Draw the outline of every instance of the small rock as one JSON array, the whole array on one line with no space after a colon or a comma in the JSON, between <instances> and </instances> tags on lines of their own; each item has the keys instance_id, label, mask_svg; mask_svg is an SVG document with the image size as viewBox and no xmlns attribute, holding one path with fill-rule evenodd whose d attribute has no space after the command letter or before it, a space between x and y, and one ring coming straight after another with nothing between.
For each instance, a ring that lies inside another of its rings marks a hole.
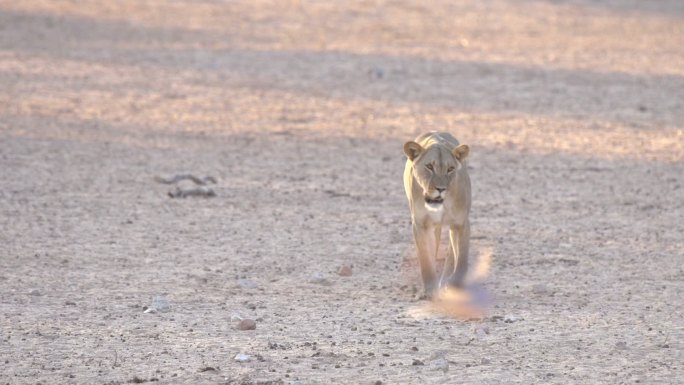
<instances>
[{"instance_id":1,"label":"small rock","mask_svg":"<svg viewBox=\"0 0 684 385\"><path fill-rule=\"evenodd\" d=\"M338 269L337 273L340 277L341 276L345 277L352 276L353 272L351 267L347 265L343 265Z\"/></svg>"},{"instance_id":2,"label":"small rock","mask_svg":"<svg viewBox=\"0 0 684 385\"><path fill-rule=\"evenodd\" d=\"M248 279L239 279L238 281L238 285L240 288L247 289L254 289L258 287L258 285L255 281Z\"/></svg>"},{"instance_id":3,"label":"small rock","mask_svg":"<svg viewBox=\"0 0 684 385\"><path fill-rule=\"evenodd\" d=\"M234 313L232 313L230 318L231 322L238 322L243 320L244 318L242 315L236 312Z\"/></svg>"},{"instance_id":4,"label":"small rock","mask_svg":"<svg viewBox=\"0 0 684 385\"><path fill-rule=\"evenodd\" d=\"M480 361L480 364L483 365L487 365L491 363L491 359L484 357L482 357Z\"/></svg>"},{"instance_id":5,"label":"small rock","mask_svg":"<svg viewBox=\"0 0 684 385\"><path fill-rule=\"evenodd\" d=\"M42 294L36 289L32 289L34 290L31 290L28 294L32 296L41 296Z\"/></svg>"},{"instance_id":6,"label":"small rock","mask_svg":"<svg viewBox=\"0 0 684 385\"><path fill-rule=\"evenodd\" d=\"M430 356L429 360L434 360L442 358L445 358L446 356L450 351L448 350L435 350Z\"/></svg>"},{"instance_id":7,"label":"small rock","mask_svg":"<svg viewBox=\"0 0 684 385\"><path fill-rule=\"evenodd\" d=\"M76 306L76 303L72 301L65 301L65 303L63 303L67 306Z\"/></svg>"},{"instance_id":8,"label":"small rock","mask_svg":"<svg viewBox=\"0 0 684 385\"><path fill-rule=\"evenodd\" d=\"M243 363L248 362L251 360L251 356L247 354L242 353L238 353L234 358L235 361Z\"/></svg>"},{"instance_id":9,"label":"small rock","mask_svg":"<svg viewBox=\"0 0 684 385\"><path fill-rule=\"evenodd\" d=\"M476 325L478 326L474 327L473 331L477 336L481 338L485 336L486 335L490 334L490 330L488 326L486 325Z\"/></svg>"},{"instance_id":10,"label":"small rock","mask_svg":"<svg viewBox=\"0 0 684 385\"><path fill-rule=\"evenodd\" d=\"M256 323L254 320L250 319L242 319L237 325L237 329L242 330L255 330L256 328Z\"/></svg>"},{"instance_id":11,"label":"small rock","mask_svg":"<svg viewBox=\"0 0 684 385\"><path fill-rule=\"evenodd\" d=\"M324 274L320 273L314 273L309 280L309 282L325 286L329 286L333 284L327 279L327 278Z\"/></svg>"},{"instance_id":12,"label":"small rock","mask_svg":"<svg viewBox=\"0 0 684 385\"><path fill-rule=\"evenodd\" d=\"M523 319L523 318L518 316L512 315L508 314L510 315L506 315L503 320L504 320L505 323L511 323L519 321Z\"/></svg>"},{"instance_id":13,"label":"small rock","mask_svg":"<svg viewBox=\"0 0 684 385\"><path fill-rule=\"evenodd\" d=\"M627 343L623 341L620 341L616 343L615 346L617 349L626 349L627 347Z\"/></svg>"},{"instance_id":14,"label":"small rock","mask_svg":"<svg viewBox=\"0 0 684 385\"><path fill-rule=\"evenodd\" d=\"M445 374L449 369L449 362L444 358L439 358L430 362L430 366L431 370L436 370L443 371Z\"/></svg>"},{"instance_id":15,"label":"small rock","mask_svg":"<svg viewBox=\"0 0 684 385\"><path fill-rule=\"evenodd\" d=\"M156 311L161 312L166 312L170 310L170 303L166 295L161 294L163 295L159 295L154 298L149 310L154 309L155 310L150 312L152 312ZM147 310L144 312L148 312Z\"/></svg>"},{"instance_id":16,"label":"small rock","mask_svg":"<svg viewBox=\"0 0 684 385\"><path fill-rule=\"evenodd\" d=\"M412 365L415 366L421 366L425 364L422 361L417 359L413 359Z\"/></svg>"}]
</instances>

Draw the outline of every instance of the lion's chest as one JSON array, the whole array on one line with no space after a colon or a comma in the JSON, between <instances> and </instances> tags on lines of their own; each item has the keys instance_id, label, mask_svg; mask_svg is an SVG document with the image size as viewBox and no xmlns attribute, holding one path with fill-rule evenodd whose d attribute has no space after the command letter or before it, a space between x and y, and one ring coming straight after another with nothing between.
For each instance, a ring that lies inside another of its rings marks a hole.
<instances>
[{"instance_id":1,"label":"lion's chest","mask_svg":"<svg viewBox=\"0 0 684 385\"><path fill-rule=\"evenodd\" d=\"M426 206L427 212L432 222L437 223L442 223L444 216L444 207L445 206L441 205L437 208L431 207L427 205Z\"/></svg>"}]
</instances>

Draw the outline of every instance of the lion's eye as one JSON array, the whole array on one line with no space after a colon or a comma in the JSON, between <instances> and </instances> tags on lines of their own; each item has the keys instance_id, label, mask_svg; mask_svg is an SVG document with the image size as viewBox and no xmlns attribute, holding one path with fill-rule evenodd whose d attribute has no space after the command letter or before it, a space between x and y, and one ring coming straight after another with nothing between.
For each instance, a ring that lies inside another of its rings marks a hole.
<instances>
[{"instance_id":1,"label":"lion's eye","mask_svg":"<svg viewBox=\"0 0 684 385\"><path fill-rule=\"evenodd\" d=\"M455 167L451 166L448 168L448 172L450 173L454 171L455 169Z\"/></svg>"},{"instance_id":2,"label":"lion's eye","mask_svg":"<svg viewBox=\"0 0 684 385\"><path fill-rule=\"evenodd\" d=\"M432 164L428 164L425 166L428 170L433 171L433 169L434 171L433 166Z\"/></svg>"}]
</instances>

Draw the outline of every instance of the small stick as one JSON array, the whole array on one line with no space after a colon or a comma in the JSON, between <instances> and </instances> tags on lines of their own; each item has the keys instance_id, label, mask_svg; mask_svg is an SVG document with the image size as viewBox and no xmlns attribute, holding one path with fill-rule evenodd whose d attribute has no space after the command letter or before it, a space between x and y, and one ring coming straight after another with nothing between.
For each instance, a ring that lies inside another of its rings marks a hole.
<instances>
[{"instance_id":1,"label":"small stick","mask_svg":"<svg viewBox=\"0 0 684 385\"><path fill-rule=\"evenodd\" d=\"M173 184L183 180L190 180L198 185L205 185L209 183L213 183L213 184L217 183L216 178L209 176L203 177L205 178L200 178L194 175L190 174L179 174L169 178L159 177L158 175L153 179L159 183L168 184Z\"/></svg>"}]
</instances>

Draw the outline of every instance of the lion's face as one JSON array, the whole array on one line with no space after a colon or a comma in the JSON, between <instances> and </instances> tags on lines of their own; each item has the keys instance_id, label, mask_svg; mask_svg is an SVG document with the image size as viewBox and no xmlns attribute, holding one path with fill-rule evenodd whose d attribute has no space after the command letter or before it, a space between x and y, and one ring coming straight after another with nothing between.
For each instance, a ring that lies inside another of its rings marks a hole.
<instances>
[{"instance_id":1,"label":"lion's face","mask_svg":"<svg viewBox=\"0 0 684 385\"><path fill-rule=\"evenodd\" d=\"M446 196L450 189L450 185L459 178L459 172L463 166L463 162L469 150L467 145L458 146L453 152L442 146L432 146L425 150L421 146L414 142L408 142L404 147L406 154L413 163L413 176L423 190L423 196L426 203L429 207L438 208L443 204Z\"/></svg>"}]
</instances>

